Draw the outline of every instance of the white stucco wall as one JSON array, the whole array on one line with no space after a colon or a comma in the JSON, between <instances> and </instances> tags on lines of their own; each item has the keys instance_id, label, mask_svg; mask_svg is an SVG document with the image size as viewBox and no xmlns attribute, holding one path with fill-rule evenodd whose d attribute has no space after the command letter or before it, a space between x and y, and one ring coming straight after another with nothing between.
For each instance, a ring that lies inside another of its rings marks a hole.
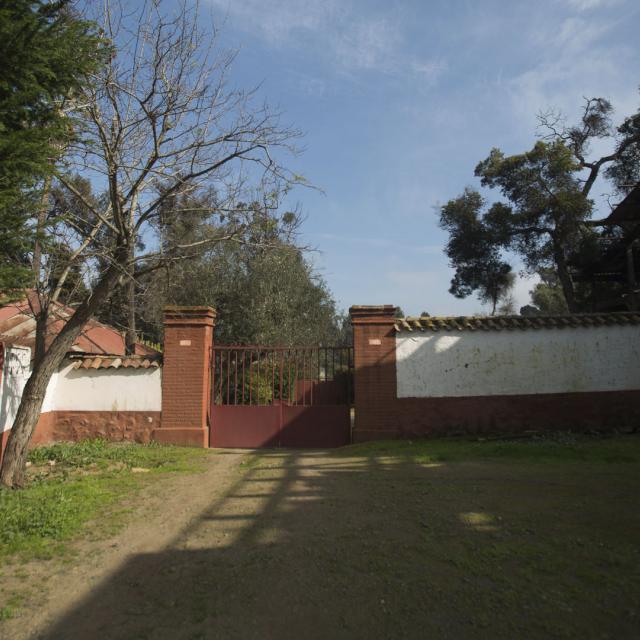
<instances>
[{"instance_id":1,"label":"white stucco wall","mask_svg":"<svg viewBox=\"0 0 640 640\"><path fill-rule=\"evenodd\" d=\"M41 413L45 413L53 411L55 408L55 393L60 372L54 372L49 382L43 403Z\"/></svg>"},{"instance_id":2,"label":"white stucco wall","mask_svg":"<svg viewBox=\"0 0 640 640\"><path fill-rule=\"evenodd\" d=\"M140 369L129 368L88 370L68 367L64 368L58 373L54 389L51 384L47 395L51 395L47 410L70 411L161 411L161 368Z\"/></svg>"},{"instance_id":3,"label":"white stucco wall","mask_svg":"<svg viewBox=\"0 0 640 640\"><path fill-rule=\"evenodd\" d=\"M397 397L451 397L605 391L640 389L640 326L609 326L590 328L485 331L425 332L399 333L396 338Z\"/></svg>"},{"instance_id":4,"label":"white stucco wall","mask_svg":"<svg viewBox=\"0 0 640 640\"><path fill-rule=\"evenodd\" d=\"M47 388L41 412L46 413L54 411L161 411L161 368L139 369L129 368L92 370L74 369L68 365L53 375ZM0 432L8 430L12 427L26 381L30 374L30 348L12 346L6 348L0 388Z\"/></svg>"},{"instance_id":5,"label":"white stucco wall","mask_svg":"<svg viewBox=\"0 0 640 640\"><path fill-rule=\"evenodd\" d=\"M28 347L12 346L4 346L4 359L0 389L0 433L10 429L13 423L17 409L19 405L23 389L30 372L30 357L31 351Z\"/></svg>"}]
</instances>

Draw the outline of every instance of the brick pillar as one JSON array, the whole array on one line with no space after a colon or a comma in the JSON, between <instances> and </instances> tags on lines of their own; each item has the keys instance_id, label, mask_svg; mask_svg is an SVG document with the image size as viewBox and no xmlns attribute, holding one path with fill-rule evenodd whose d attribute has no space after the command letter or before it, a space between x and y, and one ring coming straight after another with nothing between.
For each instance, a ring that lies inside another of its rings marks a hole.
<instances>
[{"instance_id":1,"label":"brick pillar","mask_svg":"<svg viewBox=\"0 0 640 640\"><path fill-rule=\"evenodd\" d=\"M208 418L210 382L210 361L213 342L213 333L216 314L211 307L166 307L164 314L164 341L162 383L162 418L161 427L155 431L154 438L161 443L201 447L209 447L209 431Z\"/></svg>"},{"instance_id":2,"label":"brick pillar","mask_svg":"<svg viewBox=\"0 0 640 640\"><path fill-rule=\"evenodd\" d=\"M354 306L349 309L353 330L355 382L355 424L352 437L354 442L395 437L397 432L394 422L394 405L397 398L395 333L393 328L396 308L392 305L380 305L376 306Z\"/></svg>"}]
</instances>

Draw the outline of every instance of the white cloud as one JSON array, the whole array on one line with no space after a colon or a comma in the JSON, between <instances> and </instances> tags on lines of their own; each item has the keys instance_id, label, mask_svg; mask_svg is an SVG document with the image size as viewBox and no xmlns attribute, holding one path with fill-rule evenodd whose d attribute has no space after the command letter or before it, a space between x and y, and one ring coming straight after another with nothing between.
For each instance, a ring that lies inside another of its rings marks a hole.
<instances>
[{"instance_id":1,"label":"white cloud","mask_svg":"<svg viewBox=\"0 0 640 640\"><path fill-rule=\"evenodd\" d=\"M447 70L447 62L441 59L437 59L428 61L422 61L414 58L411 63L412 69L416 75L421 76L430 81L436 80L439 76Z\"/></svg>"},{"instance_id":2,"label":"white cloud","mask_svg":"<svg viewBox=\"0 0 640 640\"><path fill-rule=\"evenodd\" d=\"M290 0L286 3L275 0L209 0L214 7L228 15L235 27L256 34L273 47L289 47L311 50L318 55L328 57L333 67L348 73L371 71L402 76L415 76L432 83L446 70L446 63L440 59L421 59L405 51L406 44L402 27L397 19L364 14L348 1L326 0L319 2L311 0Z\"/></svg>"},{"instance_id":3,"label":"white cloud","mask_svg":"<svg viewBox=\"0 0 640 640\"><path fill-rule=\"evenodd\" d=\"M297 89L306 95L316 98L322 97L325 93L326 89L326 82L322 79L306 73L289 69L288 73Z\"/></svg>"},{"instance_id":4,"label":"white cloud","mask_svg":"<svg viewBox=\"0 0 640 640\"><path fill-rule=\"evenodd\" d=\"M552 43L561 50L565 56L569 53L578 53L583 52L605 36L612 30L614 24L611 22L588 20L584 18L576 17L571 17L566 19L562 22L558 31L550 34Z\"/></svg>"},{"instance_id":5,"label":"white cloud","mask_svg":"<svg viewBox=\"0 0 640 640\"><path fill-rule=\"evenodd\" d=\"M391 239L379 237L349 236L343 234L321 233L311 233L308 237L320 240L329 240L335 243L344 243L348 245L359 245L374 248L383 248L397 250L403 252L412 252L425 255L440 255L442 252L442 245L436 244L415 244L400 242Z\"/></svg>"},{"instance_id":6,"label":"white cloud","mask_svg":"<svg viewBox=\"0 0 640 640\"><path fill-rule=\"evenodd\" d=\"M290 0L286 3L275 0L209 0L211 4L230 16L238 27L256 32L271 44L276 46L285 44L299 35L301 31L311 32L324 30L342 11L342 3L332 0L325 0L321 2L315 2L311 0Z\"/></svg>"},{"instance_id":7,"label":"white cloud","mask_svg":"<svg viewBox=\"0 0 640 640\"><path fill-rule=\"evenodd\" d=\"M637 78L629 77L629 70L637 66L637 51L614 39L615 28L621 23L613 18L607 21L572 17L561 22L554 31L548 23L534 33L529 34L529 45L540 54L537 61L505 83L510 99L510 106L513 118L529 131L535 124L535 115L542 110L552 107L568 115L569 122L573 122L579 115L584 96L592 97L596 96L610 99L620 117L628 115L637 101Z\"/></svg>"},{"instance_id":8,"label":"white cloud","mask_svg":"<svg viewBox=\"0 0 640 640\"><path fill-rule=\"evenodd\" d=\"M397 65L397 51L403 41L398 27L385 20L379 19L357 21L350 29L346 29L332 37L334 54L344 66L351 69L376 70L392 73Z\"/></svg>"},{"instance_id":9,"label":"white cloud","mask_svg":"<svg viewBox=\"0 0 640 640\"><path fill-rule=\"evenodd\" d=\"M609 7L620 4L626 0L567 0L569 5L573 8L579 11L586 11L598 8L602 8Z\"/></svg>"}]
</instances>

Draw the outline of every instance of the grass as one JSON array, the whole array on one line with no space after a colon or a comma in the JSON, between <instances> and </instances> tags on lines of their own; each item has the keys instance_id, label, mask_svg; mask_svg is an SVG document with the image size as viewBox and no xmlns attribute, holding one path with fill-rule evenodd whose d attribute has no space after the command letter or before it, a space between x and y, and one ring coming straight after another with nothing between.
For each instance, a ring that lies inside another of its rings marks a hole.
<instances>
[{"instance_id":1,"label":"grass","mask_svg":"<svg viewBox=\"0 0 640 640\"><path fill-rule=\"evenodd\" d=\"M351 446L326 454L303 455L296 451L260 452L242 459L239 476L227 487L211 486L212 506L190 523L182 549L170 548L128 559L71 612L62 615L50 637L93 637L108 625L121 631L122 637L141 638L159 634L196 637L301 636L308 632L310 619L318 637L586 638L636 638L640 608L640 513L637 508L637 488L640 478L640 436L594 437L566 433L506 440L449 439L379 442ZM34 451L31 487L17 496L78 482L93 496L104 490L126 495L140 483L170 469L192 468L207 451L84 443ZM75 533L64 533L65 514L51 513L49 525L63 528L48 535L47 545L63 544L71 537L91 531L95 523L113 519L112 512L124 504L115 497L106 508L98 495L96 511ZM14 616L18 608L40 607L39 584L26 574L23 587L33 589L27 597L12 565L13 590L0 597L0 619ZM85 496L67 501L93 508ZM286 617L272 615L278 605L291 613ZM149 473L133 473L136 467L149 468Z\"/></svg>"},{"instance_id":2,"label":"grass","mask_svg":"<svg viewBox=\"0 0 640 640\"><path fill-rule=\"evenodd\" d=\"M6 604L0 607L0 621L10 619L14 617L23 601L22 597L15 594L11 596Z\"/></svg>"},{"instance_id":3,"label":"grass","mask_svg":"<svg viewBox=\"0 0 640 640\"><path fill-rule=\"evenodd\" d=\"M166 446L153 443L146 445L112 443L99 439L72 443L59 443L49 446L37 447L30 452L29 461L34 465L44 465L53 462L67 469L76 469L96 467L103 470L119 466L126 468L145 468L151 471L181 471L190 470L194 462L202 457L202 450Z\"/></svg>"},{"instance_id":4,"label":"grass","mask_svg":"<svg viewBox=\"0 0 640 640\"><path fill-rule=\"evenodd\" d=\"M363 461L372 482L378 478L374 493L395 526L370 552L381 562L383 579L393 580L400 574L404 582L412 566L423 564L425 577L434 572L438 580L431 588L446 594L434 609L482 630L479 637L637 638L637 617L640 610L640 550L638 539L637 483L640 477L640 434L607 437L559 433L501 440L461 438L380 441L346 447L335 455ZM417 588L397 604L419 607ZM429 580L415 576L415 585ZM382 539L381 525L377 524L376 535ZM414 532L417 521L422 532Z\"/></svg>"},{"instance_id":5,"label":"grass","mask_svg":"<svg viewBox=\"0 0 640 640\"><path fill-rule=\"evenodd\" d=\"M76 443L62 443L34 449L30 454L29 483L25 489L18 491L0 489L0 564L17 556L24 561L33 558L49 558L64 552L68 542L85 529L88 521L94 521L93 531L113 532L122 520L123 509L118 507L119 502L149 482L152 474L175 472L196 471L208 451L158 445L116 444L100 440L92 440Z\"/></svg>"},{"instance_id":6,"label":"grass","mask_svg":"<svg viewBox=\"0 0 640 640\"><path fill-rule=\"evenodd\" d=\"M340 455L370 456L385 455L405 457L419 463L440 462L457 462L479 460L505 461L509 462L520 461L528 463L636 463L640 463L640 434L610 437L598 437L568 433L564 432L542 436L533 436L519 439L491 440L464 438L453 438L379 441L345 447L340 450Z\"/></svg>"}]
</instances>

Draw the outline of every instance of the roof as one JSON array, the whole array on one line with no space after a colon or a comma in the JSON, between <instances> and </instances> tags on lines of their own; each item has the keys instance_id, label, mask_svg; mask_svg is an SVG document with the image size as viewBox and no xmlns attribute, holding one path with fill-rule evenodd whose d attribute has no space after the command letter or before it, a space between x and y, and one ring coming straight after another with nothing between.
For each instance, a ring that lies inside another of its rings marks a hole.
<instances>
[{"instance_id":1,"label":"roof","mask_svg":"<svg viewBox=\"0 0 640 640\"><path fill-rule=\"evenodd\" d=\"M636 185L618 205L613 210L607 218L602 222L605 224L621 224L625 222L636 222L640 221L640 185Z\"/></svg>"},{"instance_id":2,"label":"roof","mask_svg":"<svg viewBox=\"0 0 640 640\"><path fill-rule=\"evenodd\" d=\"M21 345L33 348L35 344L35 336L36 322L32 308L36 308L35 297L31 297L31 304L28 298L7 304L0 308L0 342ZM92 319L85 326L82 332L72 346L72 351L87 353L125 355L125 343L124 336L115 328ZM53 307L47 327L45 342L47 346L51 343L74 312L73 308L57 303ZM136 354L145 355L158 353L149 347L138 343L135 348Z\"/></svg>"},{"instance_id":3,"label":"roof","mask_svg":"<svg viewBox=\"0 0 640 640\"><path fill-rule=\"evenodd\" d=\"M395 332L428 331L474 331L478 330L487 331L537 329L589 327L625 325L640 325L640 313L624 312L544 316L504 316L482 317L463 316L457 317L410 317L398 319L394 325Z\"/></svg>"},{"instance_id":4,"label":"roof","mask_svg":"<svg viewBox=\"0 0 640 640\"><path fill-rule=\"evenodd\" d=\"M65 364L71 363L73 369L99 369L140 368L147 369L160 367L162 359L160 354L148 355L123 356L118 354L97 355L89 354L68 354L65 360Z\"/></svg>"}]
</instances>

